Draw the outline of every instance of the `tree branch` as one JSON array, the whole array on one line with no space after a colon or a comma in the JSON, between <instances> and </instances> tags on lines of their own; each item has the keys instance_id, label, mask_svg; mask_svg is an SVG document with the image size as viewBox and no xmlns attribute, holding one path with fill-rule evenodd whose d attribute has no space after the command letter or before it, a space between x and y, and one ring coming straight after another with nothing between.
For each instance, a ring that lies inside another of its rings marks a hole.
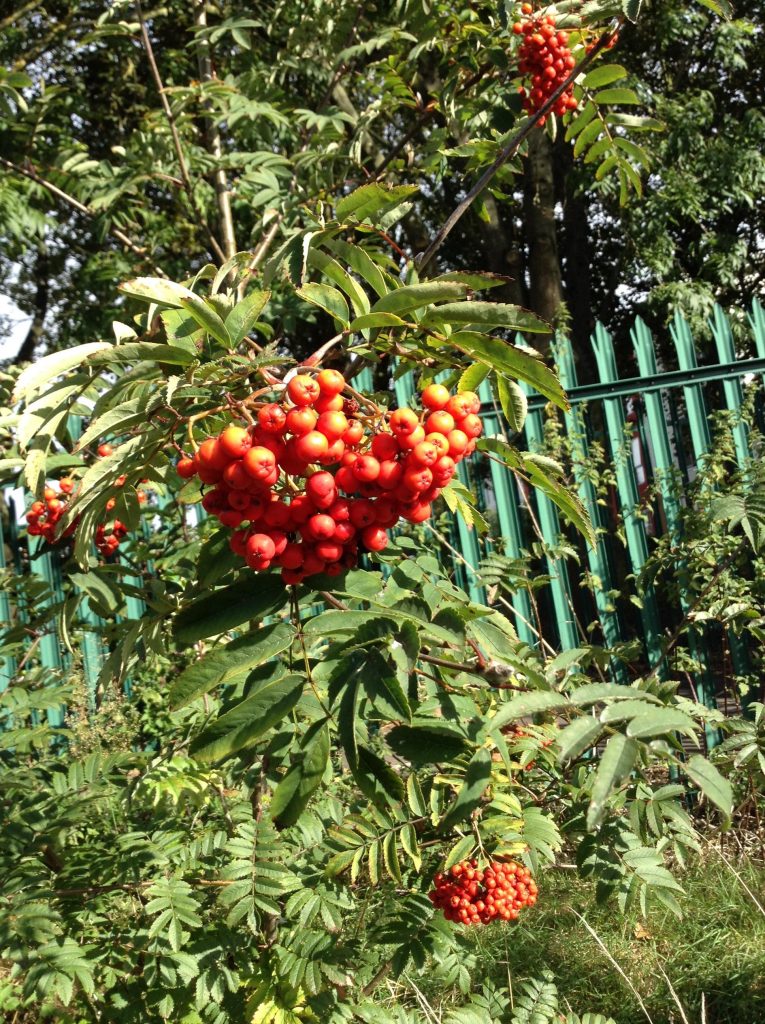
<instances>
[{"instance_id":1,"label":"tree branch","mask_svg":"<svg viewBox=\"0 0 765 1024\"><path fill-rule=\"evenodd\" d=\"M42 0L31 0L0 21L0 31L12 26L15 22L26 14L34 10L42 5Z\"/></svg>"},{"instance_id":2,"label":"tree branch","mask_svg":"<svg viewBox=\"0 0 765 1024\"><path fill-rule=\"evenodd\" d=\"M0 166L12 173L27 178L40 186L74 210L91 218L96 218L96 213L87 206L49 181L43 178L34 170L30 167L22 167L0 156ZM109 226L106 231L127 249L136 255L143 258L147 253L147 248L136 245L122 230L113 226ZM152 266L153 272L159 276L166 276L160 268Z\"/></svg>"},{"instance_id":3,"label":"tree branch","mask_svg":"<svg viewBox=\"0 0 765 1024\"><path fill-rule=\"evenodd\" d=\"M210 246L219 262L225 262L226 257L202 211L198 207L175 119L159 71L145 21L140 0L136 0L136 6L143 43L152 76L159 95L161 104L170 129L172 139L179 165L182 181L193 212L208 238Z\"/></svg>"},{"instance_id":4,"label":"tree branch","mask_svg":"<svg viewBox=\"0 0 765 1024\"><path fill-rule=\"evenodd\" d=\"M598 55L618 33L625 18L620 17L610 29L603 33L594 46L571 72L566 79L561 82L536 113L525 122L523 126L511 139L447 219L431 241L427 248L416 261L417 270L422 273L441 247L450 233L478 196L484 191L500 168L515 155L536 126L546 115L552 111L557 101L570 85L591 65Z\"/></svg>"}]
</instances>

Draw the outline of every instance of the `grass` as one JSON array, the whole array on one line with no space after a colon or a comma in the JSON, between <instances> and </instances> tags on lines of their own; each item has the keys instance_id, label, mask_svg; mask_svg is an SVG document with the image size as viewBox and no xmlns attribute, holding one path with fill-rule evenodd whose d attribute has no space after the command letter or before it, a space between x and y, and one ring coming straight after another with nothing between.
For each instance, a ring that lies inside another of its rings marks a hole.
<instances>
[{"instance_id":1,"label":"grass","mask_svg":"<svg viewBox=\"0 0 765 1024\"><path fill-rule=\"evenodd\" d=\"M543 876L540 901L509 933L499 926L467 932L478 965L474 977L507 986L508 968L514 989L524 979L539 977L545 968L553 972L563 1005L581 1014L590 1011L609 1015L619 1024L637 1024L650 1018L653 1024L765 1024L765 868L748 861L734 864L735 872L712 850L690 867L683 880L687 895L682 902L684 917L680 921L668 912L657 912L644 922L635 916L623 918L615 905L596 906L592 885L580 882L574 872L556 871ZM431 991L435 1001L444 994Z\"/></svg>"}]
</instances>

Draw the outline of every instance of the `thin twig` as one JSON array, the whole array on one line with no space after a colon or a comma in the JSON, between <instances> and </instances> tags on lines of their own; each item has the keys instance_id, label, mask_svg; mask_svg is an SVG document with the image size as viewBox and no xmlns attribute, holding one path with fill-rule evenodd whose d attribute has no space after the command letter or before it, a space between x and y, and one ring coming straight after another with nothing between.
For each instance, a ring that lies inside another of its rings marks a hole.
<instances>
[{"instance_id":1,"label":"thin twig","mask_svg":"<svg viewBox=\"0 0 765 1024\"><path fill-rule=\"evenodd\" d=\"M203 213L198 206L176 123L161 77L144 17L140 0L136 0L136 6L143 43L152 76L159 95L161 104L168 123L184 186L191 208L199 223L206 233L212 250L222 264L227 258Z\"/></svg>"},{"instance_id":2,"label":"thin twig","mask_svg":"<svg viewBox=\"0 0 765 1024\"><path fill-rule=\"evenodd\" d=\"M599 936L582 915L573 908L571 908L576 917L580 920L624 980L635 996L649 1024L653 1024L653 1021L639 993L630 979L615 959Z\"/></svg>"},{"instance_id":3,"label":"thin twig","mask_svg":"<svg viewBox=\"0 0 765 1024\"><path fill-rule=\"evenodd\" d=\"M49 181L43 178L33 169L29 167L22 167L0 156L0 165L10 172L29 179L65 203L71 208L91 218L96 218L96 213L71 195ZM113 226L108 226L108 232L127 249L142 258L146 256L147 249L136 244L121 230ZM166 276L160 268L152 266L152 270L156 275L164 277Z\"/></svg>"}]
</instances>

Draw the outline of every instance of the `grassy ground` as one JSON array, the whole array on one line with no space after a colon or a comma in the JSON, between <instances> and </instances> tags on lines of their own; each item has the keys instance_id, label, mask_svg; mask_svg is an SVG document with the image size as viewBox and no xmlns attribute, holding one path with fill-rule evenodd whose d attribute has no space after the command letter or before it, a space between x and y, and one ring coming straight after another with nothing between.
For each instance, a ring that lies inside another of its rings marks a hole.
<instances>
[{"instance_id":1,"label":"grassy ground","mask_svg":"<svg viewBox=\"0 0 765 1024\"><path fill-rule=\"evenodd\" d=\"M546 967L554 973L563 1008L567 1002L576 1013L597 1012L613 1017L617 1024L635 1024L649 1020L656 1024L765 1024L765 909L758 908L755 899L765 908L765 868L748 863L734 865L741 879L713 851L690 867L683 881L688 895L682 902L685 917L680 921L667 912L657 912L646 922L623 918L614 906L597 907L591 886L581 883L572 872L551 872L543 878L540 902L509 933L500 926L470 931L479 964L474 976L507 986L509 972L514 989L522 980L539 976ZM574 911L582 915L604 946L604 950ZM743 881L755 897L747 894ZM645 1004L642 1010L636 992Z\"/></svg>"}]
</instances>

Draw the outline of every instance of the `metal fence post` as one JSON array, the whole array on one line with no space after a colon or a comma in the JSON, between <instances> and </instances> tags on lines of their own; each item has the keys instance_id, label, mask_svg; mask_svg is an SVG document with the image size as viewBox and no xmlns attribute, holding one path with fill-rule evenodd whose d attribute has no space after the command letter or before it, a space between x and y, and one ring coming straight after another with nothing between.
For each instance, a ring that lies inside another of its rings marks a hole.
<instances>
[{"instance_id":1,"label":"metal fence post","mask_svg":"<svg viewBox=\"0 0 765 1024\"><path fill-rule=\"evenodd\" d=\"M660 490L667 529L673 544L678 544L682 538L682 524L678 494L679 472L674 462L663 403L660 392L647 392L644 397L655 462L656 479ZM691 655L701 667L696 675L696 689L699 699L708 707L716 707L714 685L709 669L709 653L702 637L696 629L690 629L688 635L688 644ZM655 377L658 370L652 335L643 320L638 316L631 331L631 337L637 358L640 374L647 378ZM687 579L687 566L682 562L678 567L680 575L680 602L683 615L687 613L690 606L686 597L687 589L682 583ZM719 735L717 730L707 726L707 740L710 747L719 742Z\"/></svg>"},{"instance_id":2,"label":"metal fence post","mask_svg":"<svg viewBox=\"0 0 765 1024\"><path fill-rule=\"evenodd\" d=\"M548 555L547 561L551 592L562 650L570 650L579 647L579 638L576 625L567 564L563 558L558 558ZM540 531L544 542L548 547L553 548L558 544L561 533L560 522L556 508L546 495L537 490L536 495ZM528 446L533 451L541 451L544 443L543 418L540 410L529 410L526 421L525 430ZM525 383L521 385L527 395L533 392Z\"/></svg>"},{"instance_id":3,"label":"metal fence post","mask_svg":"<svg viewBox=\"0 0 765 1024\"><path fill-rule=\"evenodd\" d=\"M611 592L613 587L607 549L603 535L599 530L600 522L600 510L594 485L587 475L586 466L588 455L587 432L584 416L580 406L571 406L563 416L572 452L572 467L580 498L587 510L597 535L596 546L587 549L590 572L593 578L593 594L606 648L612 648L622 639L618 613ZM576 369L569 339L558 335L555 342L554 354L562 385L567 389L577 386ZM613 658L611 667L616 680L622 684L628 681L626 666L617 658Z\"/></svg>"},{"instance_id":4,"label":"metal fence post","mask_svg":"<svg viewBox=\"0 0 765 1024\"><path fill-rule=\"evenodd\" d=\"M745 470L750 458L747 427L740 417L743 401L743 394L739 378L733 378L723 382L726 407L735 415L732 430L737 460L740 469ZM715 304L710 324L715 342L719 361L723 363L736 361L736 356L732 333L728 319L720 306Z\"/></svg>"},{"instance_id":5,"label":"metal fence post","mask_svg":"<svg viewBox=\"0 0 765 1024\"><path fill-rule=\"evenodd\" d=\"M516 561L522 557L523 543L523 533L518 504L517 491L515 479L509 470L492 459L489 464L492 484L496 502L498 520L507 555ZM524 587L513 592L512 603L515 610L516 628L519 639L528 646L535 646L539 641L532 624L532 608L529 593ZM505 433L494 405L489 383L485 379L478 390L482 403L481 415L485 425L487 437Z\"/></svg>"},{"instance_id":6,"label":"metal fence post","mask_svg":"<svg viewBox=\"0 0 765 1024\"><path fill-rule=\"evenodd\" d=\"M639 498L634 468L630 452L625 453L624 412L620 399L604 398L603 403L608 435L616 472L617 488L621 505L629 555L635 573L639 573L648 558L648 547L645 526L636 514ZM643 624L645 646L652 669L662 661L661 628L657 604L653 587L649 585L642 597L641 616ZM605 384L619 380L611 336L601 324L597 324L592 341L601 382Z\"/></svg>"},{"instance_id":7,"label":"metal fence post","mask_svg":"<svg viewBox=\"0 0 765 1024\"><path fill-rule=\"evenodd\" d=\"M689 424L694 455L698 465L703 467L703 463L711 448L712 442L707 411L701 385L688 385L683 388L689 419ZM680 313L676 312L670 329L677 351L680 369L687 370L695 368L698 364L693 339L688 325ZM732 661L736 675L746 675L751 671L751 665L748 654L741 641L733 632L729 630L728 634Z\"/></svg>"}]
</instances>

